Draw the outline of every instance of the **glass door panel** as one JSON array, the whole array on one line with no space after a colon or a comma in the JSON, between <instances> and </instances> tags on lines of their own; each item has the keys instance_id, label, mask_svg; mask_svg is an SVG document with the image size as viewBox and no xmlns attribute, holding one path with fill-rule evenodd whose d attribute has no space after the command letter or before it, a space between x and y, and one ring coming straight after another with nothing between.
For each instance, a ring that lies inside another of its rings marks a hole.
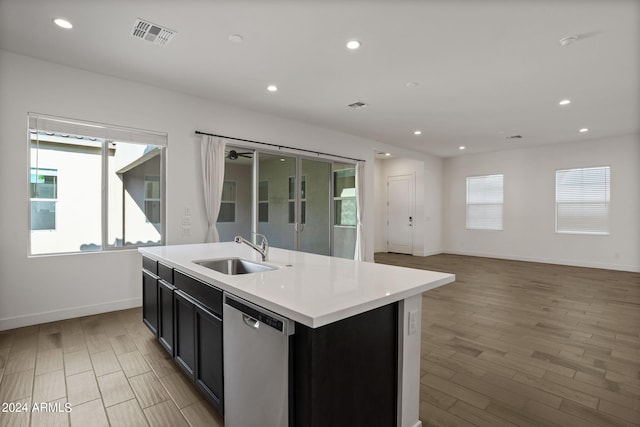
<instances>
[{"instance_id":1,"label":"glass door panel","mask_svg":"<svg viewBox=\"0 0 640 427\"><path fill-rule=\"evenodd\" d=\"M333 165L333 199L334 203L333 246L333 255L339 257L353 259L355 249L356 231L356 197L355 164L344 164L335 162Z\"/></svg>"},{"instance_id":2,"label":"glass door panel","mask_svg":"<svg viewBox=\"0 0 640 427\"><path fill-rule=\"evenodd\" d=\"M301 161L299 185L300 190L297 195L299 196L298 204L300 215L298 222L303 225L299 229L299 250L318 254L331 255L331 162L319 161L302 158Z\"/></svg>"},{"instance_id":3,"label":"glass door panel","mask_svg":"<svg viewBox=\"0 0 640 427\"><path fill-rule=\"evenodd\" d=\"M258 153L258 194L256 199L257 203L257 232L266 236L270 246L292 250L296 250L296 235L295 220L297 215L295 199L296 165L296 157ZM293 192L289 189L293 181Z\"/></svg>"}]
</instances>

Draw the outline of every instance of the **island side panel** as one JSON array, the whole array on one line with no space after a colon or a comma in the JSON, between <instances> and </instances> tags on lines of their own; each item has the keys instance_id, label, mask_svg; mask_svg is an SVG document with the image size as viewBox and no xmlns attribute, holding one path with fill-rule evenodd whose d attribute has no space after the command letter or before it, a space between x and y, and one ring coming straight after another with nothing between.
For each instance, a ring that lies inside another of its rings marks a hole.
<instances>
[{"instance_id":1,"label":"island side panel","mask_svg":"<svg viewBox=\"0 0 640 427\"><path fill-rule=\"evenodd\" d=\"M421 427L423 423L419 420L420 386L421 334L422 307L422 293L398 302L398 418L397 427Z\"/></svg>"},{"instance_id":2,"label":"island side panel","mask_svg":"<svg viewBox=\"0 0 640 427\"><path fill-rule=\"evenodd\" d=\"M353 427L378 425L395 426L397 419L398 351L398 313L397 302L315 329L297 323L294 338L292 362L294 391L292 395L293 401L295 426L323 427L328 426L336 427L345 426Z\"/></svg>"}]
</instances>

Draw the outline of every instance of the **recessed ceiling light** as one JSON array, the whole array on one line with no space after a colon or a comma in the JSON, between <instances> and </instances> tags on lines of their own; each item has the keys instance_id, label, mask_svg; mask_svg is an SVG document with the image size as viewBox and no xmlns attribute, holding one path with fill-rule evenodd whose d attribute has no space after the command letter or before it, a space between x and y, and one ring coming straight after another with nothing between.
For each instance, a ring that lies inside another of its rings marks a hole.
<instances>
[{"instance_id":1,"label":"recessed ceiling light","mask_svg":"<svg viewBox=\"0 0 640 427\"><path fill-rule=\"evenodd\" d=\"M56 25L62 28L67 29L71 29L74 27L73 26L70 22L65 19L61 18L54 18L53 21Z\"/></svg>"},{"instance_id":2,"label":"recessed ceiling light","mask_svg":"<svg viewBox=\"0 0 640 427\"><path fill-rule=\"evenodd\" d=\"M559 105L563 106L566 105L570 104L571 102L572 101L568 99L564 99L560 101L559 100Z\"/></svg>"},{"instance_id":3,"label":"recessed ceiling light","mask_svg":"<svg viewBox=\"0 0 640 427\"><path fill-rule=\"evenodd\" d=\"M422 131L420 130L415 130L414 133L414 135L421 135L422 133Z\"/></svg>"},{"instance_id":4,"label":"recessed ceiling light","mask_svg":"<svg viewBox=\"0 0 640 427\"><path fill-rule=\"evenodd\" d=\"M355 40L352 40L347 42L346 47L351 50L355 50L361 47L361 43L359 41Z\"/></svg>"},{"instance_id":5,"label":"recessed ceiling light","mask_svg":"<svg viewBox=\"0 0 640 427\"><path fill-rule=\"evenodd\" d=\"M269 85L268 87L267 85L267 90L271 92L275 92L278 91L278 87L274 85Z\"/></svg>"},{"instance_id":6,"label":"recessed ceiling light","mask_svg":"<svg viewBox=\"0 0 640 427\"><path fill-rule=\"evenodd\" d=\"M244 39L242 35L238 34L232 34L228 37L230 41L235 43L239 43L243 42Z\"/></svg>"},{"instance_id":7,"label":"recessed ceiling light","mask_svg":"<svg viewBox=\"0 0 640 427\"><path fill-rule=\"evenodd\" d=\"M589 129L587 128L582 128L578 130L580 131L578 132L584 133L589 131Z\"/></svg>"},{"instance_id":8,"label":"recessed ceiling light","mask_svg":"<svg viewBox=\"0 0 640 427\"><path fill-rule=\"evenodd\" d=\"M389 156L391 156L391 153L388 152L383 154L388 157Z\"/></svg>"},{"instance_id":9,"label":"recessed ceiling light","mask_svg":"<svg viewBox=\"0 0 640 427\"><path fill-rule=\"evenodd\" d=\"M458 149L460 150L464 150L467 148L464 146L459 146Z\"/></svg>"},{"instance_id":10,"label":"recessed ceiling light","mask_svg":"<svg viewBox=\"0 0 640 427\"><path fill-rule=\"evenodd\" d=\"M414 88L420 85L420 83L416 81L411 81L413 82L409 82L405 85L410 88Z\"/></svg>"},{"instance_id":11,"label":"recessed ceiling light","mask_svg":"<svg viewBox=\"0 0 640 427\"><path fill-rule=\"evenodd\" d=\"M578 40L578 36L574 35L570 35L559 40L559 44L563 47L564 47L568 46L572 44L576 41Z\"/></svg>"}]
</instances>

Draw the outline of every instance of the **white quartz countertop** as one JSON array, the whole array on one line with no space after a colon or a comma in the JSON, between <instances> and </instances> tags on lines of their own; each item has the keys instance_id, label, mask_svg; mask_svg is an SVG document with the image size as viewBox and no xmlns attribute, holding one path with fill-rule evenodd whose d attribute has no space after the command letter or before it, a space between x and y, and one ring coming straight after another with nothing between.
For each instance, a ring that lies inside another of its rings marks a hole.
<instances>
[{"instance_id":1,"label":"white quartz countertop","mask_svg":"<svg viewBox=\"0 0 640 427\"><path fill-rule=\"evenodd\" d=\"M268 260L263 263L276 267L276 270L242 275L227 275L201 266L193 262L210 259L237 257L261 263L260 255L250 247L232 242L139 248L139 252L148 257L154 259L223 290L309 327L316 328L419 294L454 281L456 277L451 274L350 260L270 247Z\"/></svg>"}]
</instances>

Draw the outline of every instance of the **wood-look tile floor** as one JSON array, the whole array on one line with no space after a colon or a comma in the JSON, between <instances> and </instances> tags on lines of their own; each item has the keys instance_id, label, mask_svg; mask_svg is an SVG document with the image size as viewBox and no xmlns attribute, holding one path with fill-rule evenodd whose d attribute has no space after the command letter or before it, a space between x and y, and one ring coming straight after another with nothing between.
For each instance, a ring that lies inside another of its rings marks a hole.
<instances>
[{"instance_id":1,"label":"wood-look tile floor","mask_svg":"<svg viewBox=\"0 0 640 427\"><path fill-rule=\"evenodd\" d=\"M640 274L623 272L451 255L423 257L381 253L376 255L376 262L452 273L456 274L456 282L423 294L420 418L425 426L640 426Z\"/></svg>"},{"instance_id":2,"label":"wood-look tile floor","mask_svg":"<svg viewBox=\"0 0 640 427\"><path fill-rule=\"evenodd\" d=\"M137 308L56 322L0 332L0 403L7 412L0 412L0 426L77 426L82 427L105 426L195 426L223 427L222 419L188 380L142 322L141 309ZM20 404L19 408L27 411L16 411L16 404ZM65 411L65 404L69 404L70 412Z\"/></svg>"},{"instance_id":3,"label":"wood-look tile floor","mask_svg":"<svg viewBox=\"0 0 640 427\"><path fill-rule=\"evenodd\" d=\"M417 257L395 254L377 254L375 262L455 273L456 282L423 294L420 418L426 426L640 426L640 274L450 255ZM181 372L141 321L141 309L131 309L0 332L0 402L18 402L30 408L25 412L0 413L0 426L207 426L222 427L224 422ZM51 409L60 408L63 412L31 412L33 403L52 403ZM64 412L65 403L71 404L71 413Z\"/></svg>"}]
</instances>

